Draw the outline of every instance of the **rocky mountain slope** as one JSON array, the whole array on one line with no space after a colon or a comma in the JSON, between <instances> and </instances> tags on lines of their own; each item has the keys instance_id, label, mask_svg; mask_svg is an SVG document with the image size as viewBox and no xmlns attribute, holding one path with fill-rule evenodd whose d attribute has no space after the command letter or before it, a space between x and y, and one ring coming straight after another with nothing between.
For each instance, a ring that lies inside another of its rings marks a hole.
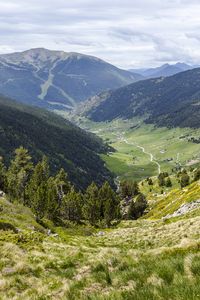
<instances>
[{"instance_id":1,"label":"rocky mountain slope","mask_svg":"<svg viewBox=\"0 0 200 300\"><path fill-rule=\"evenodd\" d=\"M159 126L176 127L176 126L185 127L189 127L200 128L200 68L187 71L169 77L152 79L142 81L96 96L86 103L84 110L85 110L84 114L94 121L109 121L121 117L119 118L129 119L135 116L139 116L146 119L146 122L153 123Z\"/></svg>"},{"instance_id":2,"label":"rocky mountain slope","mask_svg":"<svg viewBox=\"0 0 200 300\"><path fill-rule=\"evenodd\" d=\"M70 181L79 188L86 188L93 180L99 184L107 180L111 180L111 173L107 170L99 156L100 153L106 153L108 149L99 138L80 129L69 122L55 115L44 110L33 108L23 105L2 96L0 98L0 155L8 162L12 157L14 151L18 146L23 146L29 150L34 160L37 161L44 155L48 157L52 172L58 171L58 169L62 167L68 172Z\"/></svg>"},{"instance_id":3,"label":"rocky mountain slope","mask_svg":"<svg viewBox=\"0 0 200 300\"><path fill-rule=\"evenodd\" d=\"M52 109L72 109L80 102L104 90L112 89L120 87L136 81L142 78L143 76L122 70L95 57L85 55L76 53L68 53L60 51L52 51L41 48L34 49L19 53L0 55L0 93L25 103Z\"/></svg>"}]
</instances>

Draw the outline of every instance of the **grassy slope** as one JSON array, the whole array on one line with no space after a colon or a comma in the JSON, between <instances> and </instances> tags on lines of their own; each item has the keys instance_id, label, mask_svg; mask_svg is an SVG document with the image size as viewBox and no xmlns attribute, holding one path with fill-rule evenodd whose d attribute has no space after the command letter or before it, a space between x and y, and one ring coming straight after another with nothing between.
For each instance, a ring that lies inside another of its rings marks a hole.
<instances>
[{"instance_id":1,"label":"grassy slope","mask_svg":"<svg viewBox=\"0 0 200 300\"><path fill-rule=\"evenodd\" d=\"M170 204L172 200L179 206L183 203L195 200L199 197L200 187L199 183L195 183L186 190L181 192L175 191L165 198L159 199L149 215L151 219L123 222L116 228L105 230L104 236L90 235L95 229L83 227L65 229L55 228L59 236L55 237L46 235L39 225L35 224L34 218L31 212L19 205L10 204L4 199L0 198L1 210L1 219L22 229L17 233L0 231L0 299L56 299L105 300L126 299L151 300L164 299L183 300L198 299L200 294L200 258L199 254L200 240L199 228L200 224L200 211L197 210L177 219L168 221L152 220L163 216L174 211L176 205L170 206L170 210L161 208ZM161 213L157 214L159 209Z\"/></svg>"}]
</instances>

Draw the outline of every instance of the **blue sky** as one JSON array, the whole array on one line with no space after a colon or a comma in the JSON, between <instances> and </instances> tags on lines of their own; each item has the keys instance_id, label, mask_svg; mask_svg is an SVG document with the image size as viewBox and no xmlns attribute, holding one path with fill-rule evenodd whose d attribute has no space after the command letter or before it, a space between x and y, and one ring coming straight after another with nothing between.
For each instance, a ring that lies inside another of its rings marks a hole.
<instances>
[{"instance_id":1,"label":"blue sky","mask_svg":"<svg viewBox=\"0 0 200 300\"><path fill-rule=\"evenodd\" d=\"M0 0L0 53L5 53L26 50L31 48L42 47L59 50L79 52L99 57L122 68L148 67L161 65L166 62L173 63L179 61L194 64L200 64L200 0L194 0L85 0Z\"/></svg>"}]
</instances>

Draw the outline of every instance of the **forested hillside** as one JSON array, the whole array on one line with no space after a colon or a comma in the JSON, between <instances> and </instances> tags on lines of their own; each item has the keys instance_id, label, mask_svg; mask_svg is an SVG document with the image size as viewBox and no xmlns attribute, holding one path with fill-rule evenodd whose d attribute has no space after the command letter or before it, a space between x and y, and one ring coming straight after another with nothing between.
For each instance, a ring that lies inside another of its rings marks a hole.
<instances>
[{"instance_id":1,"label":"forested hillside","mask_svg":"<svg viewBox=\"0 0 200 300\"><path fill-rule=\"evenodd\" d=\"M14 153L16 147L23 146L29 150L35 162L42 158L45 154L49 160L50 168L53 173L62 167L68 172L70 181L80 188L85 188L94 180L98 185L111 178L111 173L107 170L99 156L100 153L107 153L108 147L104 145L100 139L91 134L87 133L58 116L43 110L31 108L20 104L1 96L0 99L0 154L4 159L7 164Z\"/></svg>"},{"instance_id":2,"label":"forested hillside","mask_svg":"<svg viewBox=\"0 0 200 300\"><path fill-rule=\"evenodd\" d=\"M86 106L86 112L84 112L88 117L95 121L109 121L120 117L125 119L129 119L135 116L141 116L142 118L146 118L146 123L153 123L159 126L176 127L189 127L200 128L200 68L195 69L180 73L170 77L164 78L151 79L135 83L110 92L99 95L88 102Z\"/></svg>"}]
</instances>

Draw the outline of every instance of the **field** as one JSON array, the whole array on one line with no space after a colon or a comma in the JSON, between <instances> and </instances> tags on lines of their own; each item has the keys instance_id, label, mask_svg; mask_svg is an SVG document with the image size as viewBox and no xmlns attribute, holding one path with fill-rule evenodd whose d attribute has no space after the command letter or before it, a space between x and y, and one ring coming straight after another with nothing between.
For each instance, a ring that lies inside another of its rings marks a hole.
<instances>
[{"instance_id":1,"label":"field","mask_svg":"<svg viewBox=\"0 0 200 300\"><path fill-rule=\"evenodd\" d=\"M78 123L80 126L98 135L111 145L117 151L103 156L103 157L109 169L110 169L121 179L135 180L139 181L147 177L159 175L158 174L163 171L172 172L172 169L180 166L189 168L190 166L194 166L200 162L200 144L196 144L189 141L190 137L200 137L200 130L196 130L188 128L176 128L172 129L164 128L157 128L152 125L144 124L140 119L134 119L129 121L117 120L106 123L96 123L86 120L80 119Z\"/></svg>"}]
</instances>

